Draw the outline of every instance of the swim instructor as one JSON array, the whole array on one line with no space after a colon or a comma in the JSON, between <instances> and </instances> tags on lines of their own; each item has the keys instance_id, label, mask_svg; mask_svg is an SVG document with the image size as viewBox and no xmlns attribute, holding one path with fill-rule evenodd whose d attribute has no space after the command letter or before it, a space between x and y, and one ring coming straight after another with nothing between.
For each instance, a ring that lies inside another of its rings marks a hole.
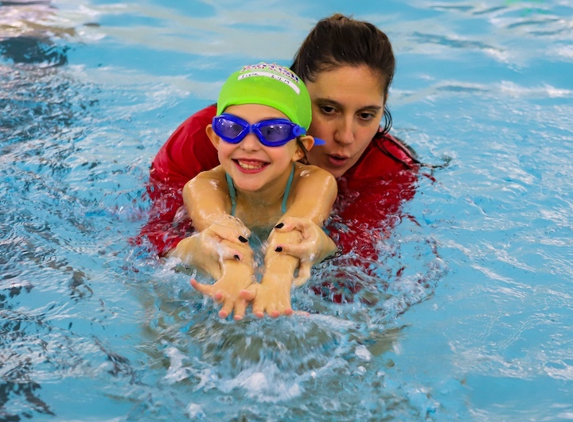
<instances>
[{"instance_id":1,"label":"swim instructor","mask_svg":"<svg viewBox=\"0 0 573 422\"><path fill-rule=\"evenodd\" d=\"M318 22L305 39L295 57L291 69L306 83L312 102L312 123L307 133L325 141L325 145L314 148L308 152L308 162L332 173L337 180L339 193L335 207L335 222L328 228L343 254L354 249L361 257L375 259L376 252L371 229L388 225L388 217L398 211L402 203L411 199L414 195L419 163L410 148L389 133L392 120L386 104L395 69L395 58L387 35L370 23L335 14ZM181 193L184 184L201 172L218 166L217 152L206 135L205 129L216 114L216 105L212 105L196 113L183 122L160 149L151 166L148 193L153 203L148 222L141 231L141 236L149 239L160 255L165 255L192 231L191 221L180 211L184 209ZM303 233L303 242L297 245L281 244L283 252L299 258L301 267L322 259L321 236L327 236L300 215L301 220L289 222L281 230L297 229Z\"/></svg>"}]
</instances>

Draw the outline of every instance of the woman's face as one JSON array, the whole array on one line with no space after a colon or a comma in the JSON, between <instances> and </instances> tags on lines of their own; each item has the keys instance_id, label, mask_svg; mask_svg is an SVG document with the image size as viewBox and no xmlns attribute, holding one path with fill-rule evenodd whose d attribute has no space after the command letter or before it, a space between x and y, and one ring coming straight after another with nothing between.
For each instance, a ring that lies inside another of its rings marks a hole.
<instances>
[{"instance_id":1,"label":"woman's face","mask_svg":"<svg viewBox=\"0 0 573 422\"><path fill-rule=\"evenodd\" d=\"M312 122L308 132L311 135L322 139L326 142L324 146L317 146L308 152L308 159L311 164L318 166L330 172L337 178L341 176L356 163L378 130L383 115L385 100L381 78L366 66L357 67L349 66L344 66L330 71L324 71L318 74L315 81L306 83L312 102Z\"/></svg>"}]
</instances>

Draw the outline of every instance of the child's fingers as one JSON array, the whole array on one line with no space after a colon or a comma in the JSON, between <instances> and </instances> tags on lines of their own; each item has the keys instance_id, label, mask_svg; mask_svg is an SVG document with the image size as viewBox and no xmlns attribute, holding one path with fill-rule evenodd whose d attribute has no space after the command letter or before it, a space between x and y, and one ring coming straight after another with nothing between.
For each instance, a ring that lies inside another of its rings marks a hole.
<instances>
[{"instance_id":1,"label":"child's fingers","mask_svg":"<svg viewBox=\"0 0 573 422\"><path fill-rule=\"evenodd\" d=\"M279 311L280 315L291 315L293 311L290 302L290 297L279 302L277 308Z\"/></svg>"},{"instance_id":2,"label":"child's fingers","mask_svg":"<svg viewBox=\"0 0 573 422\"><path fill-rule=\"evenodd\" d=\"M263 318L264 316L264 307L260 302L255 300L253 304L252 309L253 314L259 318Z\"/></svg>"},{"instance_id":3,"label":"child's fingers","mask_svg":"<svg viewBox=\"0 0 573 422\"><path fill-rule=\"evenodd\" d=\"M280 304L274 311L274 313L269 312L269 314L273 317L277 317L283 315L287 315L285 316L291 315L293 311L292 310L289 305Z\"/></svg>"},{"instance_id":4,"label":"child's fingers","mask_svg":"<svg viewBox=\"0 0 573 422\"><path fill-rule=\"evenodd\" d=\"M233 309L233 301L231 300L226 300L223 305L219 312L219 316L222 318L225 318L229 316Z\"/></svg>"},{"instance_id":5,"label":"child's fingers","mask_svg":"<svg viewBox=\"0 0 573 422\"><path fill-rule=\"evenodd\" d=\"M223 301L225 298L224 293L220 291L216 291L218 292L215 292L213 296L212 296L215 302L219 303Z\"/></svg>"},{"instance_id":6,"label":"child's fingers","mask_svg":"<svg viewBox=\"0 0 573 422\"><path fill-rule=\"evenodd\" d=\"M246 307L247 303L245 300L241 299L237 299L235 303L234 312L234 320L238 321L239 320L243 319L246 311Z\"/></svg>"},{"instance_id":7,"label":"child's fingers","mask_svg":"<svg viewBox=\"0 0 573 422\"><path fill-rule=\"evenodd\" d=\"M258 288L258 284L253 283L245 289L241 290L240 295L244 300L249 301L249 302L254 300L257 295Z\"/></svg>"},{"instance_id":8,"label":"child's fingers","mask_svg":"<svg viewBox=\"0 0 573 422\"><path fill-rule=\"evenodd\" d=\"M291 315L293 311L290 305L290 300L275 302L268 302L264 303L264 297L259 297L260 300L253 303L253 312L257 317L262 318L266 312L269 316L273 318L277 318L283 315Z\"/></svg>"},{"instance_id":9,"label":"child's fingers","mask_svg":"<svg viewBox=\"0 0 573 422\"><path fill-rule=\"evenodd\" d=\"M191 279L190 283L193 288L201 293L205 295L212 296L212 285L198 283L195 279Z\"/></svg>"}]
</instances>

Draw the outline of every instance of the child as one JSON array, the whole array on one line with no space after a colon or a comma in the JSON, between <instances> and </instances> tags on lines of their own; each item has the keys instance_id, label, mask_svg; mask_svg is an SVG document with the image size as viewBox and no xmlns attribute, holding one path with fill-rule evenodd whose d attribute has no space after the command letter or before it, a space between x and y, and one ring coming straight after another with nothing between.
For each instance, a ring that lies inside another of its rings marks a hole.
<instances>
[{"instance_id":1,"label":"child","mask_svg":"<svg viewBox=\"0 0 573 422\"><path fill-rule=\"evenodd\" d=\"M223 303L219 315L225 319L234 309L234 319L241 319L244 315L248 300L253 300L253 313L261 318L265 312L274 317L292 313L290 306L290 293L298 260L291 256L279 254L281 248L273 245L287 241L300 242L300 232L279 233L272 228L281 228L286 218L291 217L288 224L295 224L297 216L313 216L309 219L320 227L329 214L337 194L336 181L330 173L317 167L298 163L313 146L322 142L305 134L311 123L311 102L307 89L300 79L289 69L273 64L262 63L252 66L246 66L229 77L221 89L217 106L217 114L205 131L218 152L219 166L201 173L185 185L182 196L192 221L210 221L209 227L194 227L199 233L180 242L172 254L189 263L205 270L218 280L214 285L203 285L192 280L193 287ZM250 230L271 230L265 255L265 267L261 283L254 283L253 254L246 241ZM226 245L224 233L229 230L239 234L243 245ZM331 254L337 249L329 238L326 251Z\"/></svg>"}]
</instances>

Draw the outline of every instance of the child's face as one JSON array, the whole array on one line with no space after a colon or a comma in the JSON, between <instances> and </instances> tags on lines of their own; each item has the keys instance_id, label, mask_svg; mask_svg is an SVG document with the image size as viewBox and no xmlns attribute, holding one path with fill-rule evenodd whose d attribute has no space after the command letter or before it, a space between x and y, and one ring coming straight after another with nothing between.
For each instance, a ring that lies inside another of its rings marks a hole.
<instances>
[{"instance_id":1,"label":"child's face","mask_svg":"<svg viewBox=\"0 0 573 422\"><path fill-rule=\"evenodd\" d=\"M282 186L290 174L292 162L299 160L303 154L294 139L279 147L268 147L262 144L254 133L249 133L238 145L226 142L217 136L211 129L208 133L217 149L219 161L225 170L232 178L236 188L248 191L258 191L266 189L273 189L274 185ZM276 109L268 106L256 104L230 105L224 112L238 117L251 124L270 119L289 119L283 113Z\"/></svg>"}]
</instances>

